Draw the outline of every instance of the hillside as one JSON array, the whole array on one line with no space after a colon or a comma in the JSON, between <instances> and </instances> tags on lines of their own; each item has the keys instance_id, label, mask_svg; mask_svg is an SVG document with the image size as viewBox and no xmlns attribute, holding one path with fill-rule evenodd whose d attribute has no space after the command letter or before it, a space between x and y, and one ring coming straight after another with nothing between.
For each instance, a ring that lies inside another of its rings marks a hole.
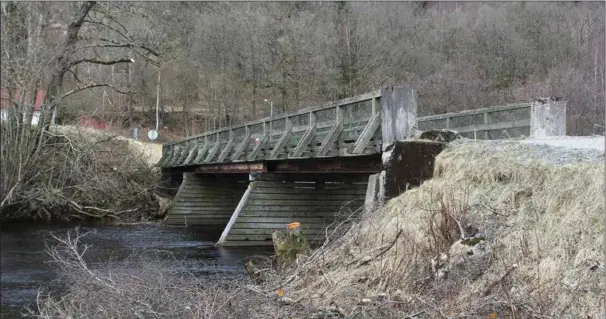
<instances>
[{"instance_id":1,"label":"hillside","mask_svg":"<svg viewBox=\"0 0 606 319\"><path fill-rule=\"evenodd\" d=\"M504 318L523 317L598 318L604 285L603 248L604 219L604 152L592 149L557 147L545 145L525 145L517 141L487 141L457 140L437 157L434 178L390 201L378 211L365 215L344 237L327 245L299 264L283 285L290 298L302 301L315 308L336 308L351 316L360 313L374 317L399 317L404 313L422 313L431 318L485 318L495 310Z\"/></svg>"}]
</instances>

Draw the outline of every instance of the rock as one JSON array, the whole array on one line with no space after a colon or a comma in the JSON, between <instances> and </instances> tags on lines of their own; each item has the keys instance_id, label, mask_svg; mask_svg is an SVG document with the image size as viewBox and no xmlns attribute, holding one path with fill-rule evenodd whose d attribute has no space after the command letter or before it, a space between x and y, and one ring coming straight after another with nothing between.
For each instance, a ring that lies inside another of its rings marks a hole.
<instances>
[{"instance_id":1,"label":"rock","mask_svg":"<svg viewBox=\"0 0 606 319\"><path fill-rule=\"evenodd\" d=\"M286 304L290 305L290 304L294 303L294 300L291 298L287 297L283 297L279 299L280 302Z\"/></svg>"},{"instance_id":2,"label":"rock","mask_svg":"<svg viewBox=\"0 0 606 319\"><path fill-rule=\"evenodd\" d=\"M477 278L485 269L487 265L487 260L492 252L491 247L484 237L469 237L455 242L451 246L446 258L442 257L438 260L432 258L431 265L437 279L445 279L449 273L456 271L459 275L473 279Z\"/></svg>"},{"instance_id":3,"label":"rock","mask_svg":"<svg viewBox=\"0 0 606 319\"><path fill-rule=\"evenodd\" d=\"M363 298L362 300L361 298L361 303L364 304L368 304L372 302L372 300L368 298Z\"/></svg>"},{"instance_id":4,"label":"rock","mask_svg":"<svg viewBox=\"0 0 606 319\"><path fill-rule=\"evenodd\" d=\"M252 259L245 263L245 268L250 277L252 278L254 282L258 284L264 282L266 279L264 274L256 265Z\"/></svg>"}]
</instances>

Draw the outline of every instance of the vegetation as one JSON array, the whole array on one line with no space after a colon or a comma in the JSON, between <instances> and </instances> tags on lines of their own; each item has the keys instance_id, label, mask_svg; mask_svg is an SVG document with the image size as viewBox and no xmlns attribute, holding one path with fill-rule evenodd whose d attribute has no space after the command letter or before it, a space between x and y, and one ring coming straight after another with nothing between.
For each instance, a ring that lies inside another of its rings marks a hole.
<instances>
[{"instance_id":1,"label":"vegetation","mask_svg":"<svg viewBox=\"0 0 606 319\"><path fill-rule=\"evenodd\" d=\"M0 218L4 220L21 220L25 219L42 220L59 219L63 220L86 219L133 220L146 219L166 210L159 210L161 199L156 193L159 183L159 174L146 160L142 149L137 147L130 141L121 137L88 130L80 130L74 127L66 127L58 126L53 131L43 133L48 137L30 158L27 166L32 169L20 171L21 181L12 188L3 203Z\"/></svg>"},{"instance_id":2,"label":"vegetation","mask_svg":"<svg viewBox=\"0 0 606 319\"><path fill-rule=\"evenodd\" d=\"M160 107L161 128L185 135L269 114L269 100L280 113L373 90L383 86L409 83L420 91L420 113L425 115L557 95L569 100L570 135L603 132L604 76L604 4L597 2L562 2L540 3L514 2L487 3L407 2L274 2L252 3L230 2L134 3L123 2L77 3L7 3L3 3L3 87L14 87L29 76L28 88L49 86L64 93L78 87L91 88L60 102L59 119L69 119L86 112L129 127L136 124L154 127L156 104Z\"/></svg>"},{"instance_id":3,"label":"vegetation","mask_svg":"<svg viewBox=\"0 0 606 319\"><path fill-rule=\"evenodd\" d=\"M42 318L56 317L125 318L139 314L147 318L167 316L206 318L538 318L598 318L603 311L604 267L602 261L603 242L604 180L603 154L578 151L577 155L555 150L533 153L533 146L502 142L491 147L488 143L472 141L450 146L437 157L434 178L393 199L375 211L351 216L318 249L298 251L288 264L280 264L280 256L268 258L259 257L245 265L256 283L249 279L224 279L214 282L171 270L175 264L170 259L159 262L153 251L134 256L128 262L140 270L132 277L124 265L91 271L83 260L83 247L79 246L76 233L60 239L49 251L65 275L70 291L63 299L53 295L41 297L35 314Z\"/></svg>"},{"instance_id":4,"label":"vegetation","mask_svg":"<svg viewBox=\"0 0 606 319\"><path fill-rule=\"evenodd\" d=\"M130 130L138 124L151 129L159 119L162 139L192 134L213 128L268 115L270 104L279 112L287 112L312 104L347 97L386 86L407 83L419 90L420 115L446 112L556 95L568 100L568 134L595 134L604 132L604 4L599 2L505 3L375 2L191 2L171 3L149 2L1 2L1 87L10 89L2 99L4 121L1 132L0 209L20 202L29 185L41 157L57 139L46 129L54 119L60 124L69 124L84 114L110 121L115 129ZM29 125L38 88L46 89L46 101L42 106L39 126ZM63 186L74 187L68 179ZM79 162L71 157L67 164Z\"/></svg>"}]
</instances>

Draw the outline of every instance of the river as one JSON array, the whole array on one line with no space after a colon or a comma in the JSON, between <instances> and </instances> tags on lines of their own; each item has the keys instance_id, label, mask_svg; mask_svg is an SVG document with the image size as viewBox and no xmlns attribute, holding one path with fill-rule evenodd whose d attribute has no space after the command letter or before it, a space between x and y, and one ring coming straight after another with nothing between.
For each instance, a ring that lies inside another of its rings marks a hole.
<instances>
[{"instance_id":1,"label":"river","mask_svg":"<svg viewBox=\"0 0 606 319\"><path fill-rule=\"evenodd\" d=\"M213 245L220 235L220 230L196 227L170 227L156 224L117 226L82 224L79 232L95 231L85 237L82 243L92 244L85 256L94 268L101 267L112 260L122 260L136 250L151 249L169 251L191 272L200 277L220 273L230 276L237 276L245 274L244 263L245 258L255 255L267 255L272 253L272 247L215 248ZM74 229L75 224L44 225L36 224L3 224L0 229L0 270L0 300L0 318L23 318L20 314L26 306L34 307L38 290L58 289L53 281L58 276L53 266L48 263L50 259L45 250L46 242L53 243L50 233L65 234L68 229Z\"/></svg>"}]
</instances>

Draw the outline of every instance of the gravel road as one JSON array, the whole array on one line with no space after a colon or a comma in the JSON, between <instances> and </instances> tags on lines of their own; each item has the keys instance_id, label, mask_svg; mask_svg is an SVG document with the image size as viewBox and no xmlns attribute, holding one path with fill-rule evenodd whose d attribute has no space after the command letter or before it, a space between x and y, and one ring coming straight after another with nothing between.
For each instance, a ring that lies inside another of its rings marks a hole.
<instances>
[{"instance_id":1,"label":"gravel road","mask_svg":"<svg viewBox=\"0 0 606 319\"><path fill-rule=\"evenodd\" d=\"M521 162L527 162L539 160L545 161L552 164L561 165L590 162L593 163L604 163L605 159L604 144L604 137L560 137L558 138L541 139L531 140L527 139L523 140L483 140L461 139L456 140L451 143L453 145L459 145L471 143L477 143L480 151L489 151L506 148L518 157Z\"/></svg>"}]
</instances>

